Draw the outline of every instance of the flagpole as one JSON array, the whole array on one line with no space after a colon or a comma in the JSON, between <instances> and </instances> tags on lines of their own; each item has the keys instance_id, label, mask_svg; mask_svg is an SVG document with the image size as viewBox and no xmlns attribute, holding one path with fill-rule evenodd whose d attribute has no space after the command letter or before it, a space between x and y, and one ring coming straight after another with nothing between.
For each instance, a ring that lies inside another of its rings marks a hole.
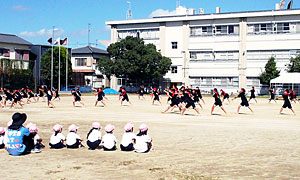
<instances>
[{"instance_id":1,"label":"flagpole","mask_svg":"<svg viewBox=\"0 0 300 180\"><path fill-rule=\"evenodd\" d=\"M67 38L67 43L66 56L66 91L69 91L67 90L68 88L68 36Z\"/></svg>"},{"instance_id":2,"label":"flagpole","mask_svg":"<svg viewBox=\"0 0 300 180\"><path fill-rule=\"evenodd\" d=\"M60 80L60 45L61 47L60 38L59 41L59 68L58 66L59 70L58 75L59 73L58 78L58 91L62 90L60 88L60 83L61 85Z\"/></svg>"},{"instance_id":3,"label":"flagpole","mask_svg":"<svg viewBox=\"0 0 300 180\"><path fill-rule=\"evenodd\" d=\"M52 45L51 56L51 90L53 87L53 46L54 34L54 30L55 26L53 26L52 36L52 40L51 45Z\"/></svg>"}]
</instances>

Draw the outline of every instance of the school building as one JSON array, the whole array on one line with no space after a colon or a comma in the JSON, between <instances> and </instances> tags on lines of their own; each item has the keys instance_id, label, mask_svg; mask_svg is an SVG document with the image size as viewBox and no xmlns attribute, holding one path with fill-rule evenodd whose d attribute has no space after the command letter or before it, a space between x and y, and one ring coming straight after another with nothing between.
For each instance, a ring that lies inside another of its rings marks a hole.
<instances>
[{"instance_id":1,"label":"school building","mask_svg":"<svg viewBox=\"0 0 300 180\"><path fill-rule=\"evenodd\" d=\"M188 9L178 6L179 15L156 17L145 19L137 19L114 21L109 21L105 23L111 26L111 39L112 43L119 41L127 36L131 36L143 38L146 43L153 43L163 55L172 59L172 65L171 69L164 77L162 87L166 87L174 84L178 86L185 85L199 86L201 89L209 91L214 87L226 89L234 93L239 88L249 88L254 85L257 89L261 86L259 76L264 70L265 65L271 56L275 57L279 70L284 71L291 56L295 56L300 47L300 9L282 10L275 10L244 12L222 13L218 7L217 12L212 14L202 14L204 10L200 9L198 14L192 9Z\"/></svg>"}]
</instances>

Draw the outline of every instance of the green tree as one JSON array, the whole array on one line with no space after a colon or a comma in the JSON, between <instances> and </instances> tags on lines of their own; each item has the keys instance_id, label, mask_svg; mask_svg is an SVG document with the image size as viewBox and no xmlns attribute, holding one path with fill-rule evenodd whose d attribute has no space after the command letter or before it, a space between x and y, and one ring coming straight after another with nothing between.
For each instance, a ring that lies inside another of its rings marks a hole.
<instances>
[{"instance_id":1,"label":"green tree","mask_svg":"<svg viewBox=\"0 0 300 180\"><path fill-rule=\"evenodd\" d=\"M298 54L295 58L293 57L290 58L290 63L286 65L287 67L287 72L300 72L300 54Z\"/></svg>"},{"instance_id":2,"label":"green tree","mask_svg":"<svg viewBox=\"0 0 300 180\"><path fill-rule=\"evenodd\" d=\"M163 76L170 69L171 65L171 59L168 58L161 55L161 53L157 51L156 46L152 44L145 44L143 40L143 39L133 37L129 36L119 42L110 45L107 50L112 60L102 58L97 64L98 69L106 75L110 77L112 75L119 77L127 77L133 80L137 80L140 84L145 80L157 80Z\"/></svg>"},{"instance_id":3,"label":"green tree","mask_svg":"<svg viewBox=\"0 0 300 180\"><path fill-rule=\"evenodd\" d=\"M34 66L34 62L26 62L28 66L25 70L24 65L26 68L25 61L20 60L12 59L1 58L3 59L0 59L0 69L1 85L2 89L4 87L14 89L18 89L27 87L28 88L33 88L34 86L34 82L32 73L31 66Z\"/></svg>"},{"instance_id":4,"label":"green tree","mask_svg":"<svg viewBox=\"0 0 300 180\"><path fill-rule=\"evenodd\" d=\"M50 87L51 83L51 48L42 54L41 61L42 66L41 70L42 74L42 78L44 79L47 86ZM54 87L58 87L59 58L59 47L54 47L53 50L53 85ZM61 61L60 68L60 72L61 86L65 86L66 84L66 48L64 47L60 47L60 57ZM68 55L68 84L70 84L70 82L72 75L72 67L71 62L70 55Z\"/></svg>"},{"instance_id":5,"label":"green tree","mask_svg":"<svg viewBox=\"0 0 300 180\"><path fill-rule=\"evenodd\" d=\"M271 57L268 61L265 66L265 70L260 76L260 80L262 84L270 84L270 81L275 78L279 76L280 75L280 71L277 69L275 59L274 57Z\"/></svg>"}]
</instances>

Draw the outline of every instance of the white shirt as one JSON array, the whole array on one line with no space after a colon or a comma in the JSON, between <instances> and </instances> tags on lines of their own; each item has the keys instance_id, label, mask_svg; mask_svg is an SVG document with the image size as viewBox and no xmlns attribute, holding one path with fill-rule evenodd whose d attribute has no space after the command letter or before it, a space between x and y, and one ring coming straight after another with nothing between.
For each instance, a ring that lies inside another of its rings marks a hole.
<instances>
[{"instance_id":1,"label":"white shirt","mask_svg":"<svg viewBox=\"0 0 300 180\"><path fill-rule=\"evenodd\" d=\"M4 144L4 135L2 136L1 134L0 139L0 145Z\"/></svg>"},{"instance_id":2,"label":"white shirt","mask_svg":"<svg viewBox=\"0 0 300 180\"><path fill-rule=\"evenodd\" d=\"M77 139L81 139L79 135L77 133L73 132L69 132L66 139L66 144L70 146L75 144Z\"/></svg>"},{"instance_id":3,"label":"white shirt","mask_svg":"<svg viewBox=\"0 0 300 180\"><path fill-rule=\"evenodd\" d=\"M136 142L134 146L135 152L142 153L147 151L148 149L148 143L152 142L151 141L151 138L147 135L143 135L141 136L136 136Z\"/></svg>"},{"instance_id":4,"label":"white shirt","mask_svg":"<svg viewBox=\"0 0 300 180\"><path fill-rule=\"evenodd\" d=\"M89 135L87 139L89 140L87 141L94 142L98 140L101 139L102 134L101 134L100 130L94 129L93 129L91 133Z\"/></svg>"},{"instance_id":5,"label":"white shirt","mask_svg":"<svg viewBox=\"0 0 300 180\"><path fill-rule=\"evenodd\" d=\"M112 149L115 145L117 141L115 136L113 135L114 134L108 133L104 135L102 139L103 145L104 147L108 149Z\"/></svg>"},{"instance_id":6,"label":"white shirt","mask_svg":"<svg viewBox=\"0 0 300 180\"><path fill-rule=\"evenodd\" d=\"M58 133L55 137L55 133L53 133L50 138L50 144L54 145L60 143L62 141L66 140L65 136L61 133Z\"/></svg>"},{"instance_id":7,"label":"white shirt","mask_svg":"<svg viewBox=\"0 0 300 180\"><path fill-rule=\"evenodd\" d=\"M125 147L127 147L131 142L132 144L132 140L135 139L136 135L132 132L125 132L122 137L122 139L121 144Z\"/></svg>"},{"instance_id":8,"label":"white shirt","mask_svg":"<svg viewBox=\"0 0 300 180\"><path fill-rule=\"evenodd\" d=\"M40 139L40 137L37 133L34 137L34 144L36 145L37 144L39 139Z\"/></svg>"}]
</instances>

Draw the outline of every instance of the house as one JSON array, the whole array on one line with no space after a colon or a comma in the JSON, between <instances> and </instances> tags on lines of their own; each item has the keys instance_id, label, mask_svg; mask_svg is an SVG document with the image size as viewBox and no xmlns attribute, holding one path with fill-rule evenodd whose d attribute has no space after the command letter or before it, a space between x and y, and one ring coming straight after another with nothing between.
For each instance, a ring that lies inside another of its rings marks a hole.
<instances>
[{"instance_id":1,"label":"house","mask_svg":"<svg viewBox=\"0 0 300 180\"><path fill-rule=\"evenodd\" d=\"M109 57L108 52L102 49L90 46L86 46L84 47L83 47L72 49L72 58L71 58L73 74L72 75L72 80L74 85L79 86L88 86L96 88L103 87L107 87L109 86L108 82L103 74L96 68L96 64L102 56L103 57Z\"/></svg>"},{"instance_id":2,"label":"house","mask_svg":"<svg viewBox=\"0 0 300 180\"><path fill-rule=\"evenodd\" d=\"M14 63L14 66L18 66L20 67L22 60L23 67L21 68L25 69L28 69L29 67L29 61L33 59L30 59L30 48L33 44L15 35L11 34L0 34L0 59L6 59L17 60L21 60Z\"/></svg>"}]
</instances>

